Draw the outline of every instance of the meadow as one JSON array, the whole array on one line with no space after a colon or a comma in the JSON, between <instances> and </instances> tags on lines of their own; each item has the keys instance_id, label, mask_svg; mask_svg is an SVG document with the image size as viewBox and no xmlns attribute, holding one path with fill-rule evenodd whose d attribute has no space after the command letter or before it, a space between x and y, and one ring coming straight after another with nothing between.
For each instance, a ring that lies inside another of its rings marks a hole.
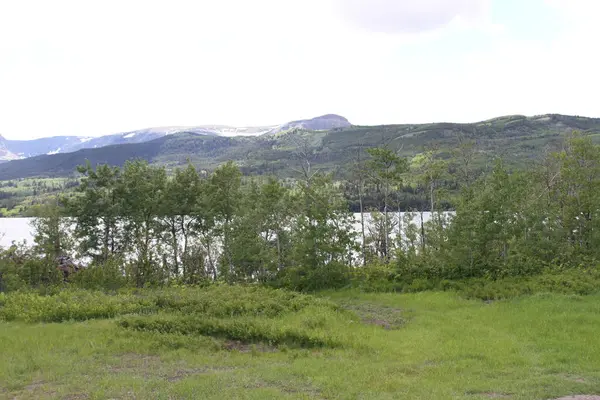
<instances>
[{"instance_id":1,"label":"meadow","mask_svg":"<svg viewBox=\"0 0 600 400\"><path fill-rule=\"evenodd\" d=\"M597 332L600 322L600 295L541 293L497 301L468 300L459 292L428 291L417 293L366 293L355 290L326 291L311 295L252 286L211 285L204 287L186 287L163 289L124 289L111 294L71 289L41 294L37 292L17 292L0 295L0 398L15 399L229 399L486 399L551 399L574 394L600 394L600 343Z\"/></svg>"}]
</instances>

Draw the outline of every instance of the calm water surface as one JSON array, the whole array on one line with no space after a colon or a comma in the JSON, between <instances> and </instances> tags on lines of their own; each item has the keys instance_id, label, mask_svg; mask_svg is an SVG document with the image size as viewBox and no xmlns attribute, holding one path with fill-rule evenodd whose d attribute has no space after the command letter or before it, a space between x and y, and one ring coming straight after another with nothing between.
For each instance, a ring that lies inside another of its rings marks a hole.
<instances>
[{"instance_id":1,"label":"calm water surface","mask_svg":"<svg viewBox=\"0 0 600 400\"><path fill-rule=\"evenodd\" d=\"M30 224L32 218L0 218L0 247L7 247L11 245L13 241L19 242L26 240L28 244L33 244L32 228Z\"/></svg>"},{"instance_id":2,"label":"calm water surface","mask_svg":"<svg viewBox=\"0 0 600 400\"><path fill-rule=\"evenodd\" d=\"M33 244L33 239L31 223L32 219L30 218L0 218L0 247L9 247L13 241L18 242L26 241L29 245ZM356 213L355 216L357 222L354 225L357 232L360 231L360 214ZM413 223L420 224L420 219L418 214L414 214ZM428 221L431 217L431 213L424 213L424 221ZM366 215L366 219L368 220L368 215Z\"/></svg>"}]
</instances>

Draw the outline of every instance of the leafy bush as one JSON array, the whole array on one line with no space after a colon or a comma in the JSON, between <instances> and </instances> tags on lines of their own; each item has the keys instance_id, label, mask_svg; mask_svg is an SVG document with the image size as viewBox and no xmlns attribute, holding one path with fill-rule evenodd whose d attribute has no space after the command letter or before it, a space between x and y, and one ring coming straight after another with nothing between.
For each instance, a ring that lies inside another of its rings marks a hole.
<instances>
[{"instance_id":1,"label":"leafy bush","mask_svg":"<svg viewBox=\"0 0 600 400\"><path fill-rule=\"evenodd\" d=\"M22 320L28 322L59 322L73 320L77 321L102 318L110 318L120 315L133 313L144 314L158 311L156 305L150 300L143 297L127 295L111 296L103 293L80 290L62 291L55 295L43 296L33 292L22 292L5 294L0 297L0 319L9 321L14 320Z\"/></svg>"},{"instance_id":2,"label":"leafy bush","mask_svg":"<svg viewBox=\"0 0 600 400\"><path fill-rule=\"evenodd\" d=\"M35 292L16 292L0 295L0 320L19 320L27 322L56 322L121 317L118 322L119 326L138 331L182 335L202 335L247 342L264 342L274 345L282 344L305 347L335 347L350 342L352 333L347 332L349 323L355 322L356 317L330 301L303 294L258 286L240 286L214 285L206 288L182 287L157 290L141 289L121 289L115 294L80 289L58 290L48 295L41 295Z\"/></svg>"},{"instance_id":3,"label":"leafy bush","mask_svg":"<svg viewBox=\"0 0 600 400\"><path fill-rule=\"evenodd\" d=\"M338 289L349 285L351 276L351 268L341 263L333 262L317 268L295 267L288 268L282 271L274 282L270 282L272 286L292 290L304 292L313 292L325 289Z\"/></svg>"},{"instance_id":4,"label":"leafy bush","mask_svg":"<svg viewBox=\"0 0 600 400\"><path fill-rule=\"evenodd\" d=\"M343 344L334 336L330 335L326 328L330 322L329 318L325 318L319 321L305 324L294 324L286 323L284 319L276 319L261 317L247 317L222 318L206 317L194 314L185 316L162 315L147 317L125 317L118 323L122 327L134 330L191 335L203 335L242 341L246 343L263 342L273 345L285 344L290 346L313 347L338 347ZM325 313L332 313L328 308ZM319 312L313 308L312 312Z\"/></svg>"},{"instance_id":5,"label":"leafy bush","mask_svg":"<svg viewBox=\"0 0 600 400\"><path fill-rule=\"evenodd\" d=\"M110 295L102 292L77 289L59 290L54 287L55 292L45 296L34 292L19 292L4 294L0 298L0 319L9 320L21 320L29 322L59 322L69 320L83 320L99 318L110 318L127 314L144 314L155 313L161 310L175 313L199 315L222 318L243 316L256 317L274 317L287 313L294 313L309 307L323 307L334 311L339 309L334 303L307 295L281 290L271 289L258 286L237 286L215 285L205 288L184 287L159 290L121 290L117 295Z\"/></svg>"},{"instance_id":6,"label":"leafy bush","mask_svg":"<svg viewBox=\"0 0 600 400\"><path fill-rule=\"evenodd\" d=\"M174 290L166 290L153 292L156 297L156 304L162 310L187 314L201 314L216 317L254 316L273 317L286 313L297 312L310 306L323 306L333 309L337 309L336 304L312 296L280 289L271 289L256 285L244 286L215 285L202 289L184 287Z\"/></svg>"},{"instance_id":7,"label":"leafy bush","mask_svg":"<svg viewBox=\"0 0 600 400\"><path fill-rule=\"evenodd\" d=\"M600 292L600 268L559 269L549 270L541 274L525 276L511 276L495 279L490 278L440 279L401 275L395 275L391 267L376 265L370 265L356 271L353 276L352 286L366 292L418 292L435 290L446 291L454 291L467 298L491 300L507 299L536 293L551 292L555 293L585 295Z\"/></svg>"},{"instance_id":8,"label":"leafy bush","mask_svg":"<svg viewBox=\"0 0 600 400\"><path fill-rule=\"evenodd\" d=\"M396 275L396 271L392 266L378 263L374 263L363 267L355 269L352 274L352 286L366 292L392 292L401 290L401 286L395 281Z\"/></svg>"},{"instance_id":9,"label":"leafy bush","mask_svg":"<svg viewBox=\"0 0 600 400\"><path fill-rule=\"evenodd\" d=\"M566 294L586 295L600 292L600 270L596 268L587 270L569 270L561 272L552 272L530 277L513 277L496 280L474 279L459 282L453 285L452 289L457 291L467 298L475 298L485 300L495 300L512 298L525 295L548 292Z\"/></svg>"},{"instance_id":10,"label":"leafy bush","mask_svg":"<svg viewBox=\"0 0 600 400\"><path fill-rule=\"evenodd\" d=\"M127 279L123 274L121 268L123 261L117 258L115 259L110 259L100 265L93 264L73 275L70 280L74 286L85 289L102 290L115 290L127 286Z\"/></svg>"}]
</instances>

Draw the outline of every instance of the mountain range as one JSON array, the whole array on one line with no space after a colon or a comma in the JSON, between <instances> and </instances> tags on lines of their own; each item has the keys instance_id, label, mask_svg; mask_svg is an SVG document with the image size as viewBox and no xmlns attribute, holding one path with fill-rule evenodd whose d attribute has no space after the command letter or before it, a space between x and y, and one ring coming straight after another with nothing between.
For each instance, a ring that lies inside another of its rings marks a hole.
<instances>
[{"instance_id":1,"label":"mountain range","mask_svg":"<svg viewBox=\"0 0 600 400\"><path fill-rule=\"evenodd\" d=\"M256 136L274 134L291 129L298 128L312 130L326 130L334 128L351 126L348 120L338 115L329 114L311 119L294 121L278 125L257 127L234 127L222 125L180 126L156 127L98 137L60 136L50 137L32 140L8 140L0 136L0 161L5 161L42 155L48 155L73 152L84 149L102 148L110 145L140 143L151 141L169 135L180 133L187 133L211 136Z\"/></svg>"},{"instance_id":2,"label":"mountain range","mask_svg":"<svg viewBox=\"0 0 600 400\"><path fill-rule=\"evenodd\" d=\"M283 177L295 176L303 157L308 157L313 168L335 172L339 176L347 176L358 151L362 148L377 146L386 143L402 155L409 157L422 152L426 146L438 147L441 157L450 157L463 138L475 143L475 161L480 168L485 168L493 158L501 156L512 166L521 168L540 158L545 151L559 148L566 133L576 130L591 136L595 142L600 142L600 119L556 114L548 114L530 117L519 115L505 116L475 123L442 123L363 126L351 125L345 118L331 115L308 120L296 121L274 127L244 131L245 136L231 136L232 132L228 127L154 128L83 141L75 146L86 146L76 151L65 152L66 146L54 154L45 154L39 150L37 156L4 162L0 166L0 180L30 177L47 177L72 176L77 166L89 161L92 165L105 164L120 166L130 159L143 159L170 169L191 162L202 169L211 169L228 160L234 160L245 174L273 174ZM4 140L6 151L12 152L14 142Z\"/></svg>"}]
</instances>

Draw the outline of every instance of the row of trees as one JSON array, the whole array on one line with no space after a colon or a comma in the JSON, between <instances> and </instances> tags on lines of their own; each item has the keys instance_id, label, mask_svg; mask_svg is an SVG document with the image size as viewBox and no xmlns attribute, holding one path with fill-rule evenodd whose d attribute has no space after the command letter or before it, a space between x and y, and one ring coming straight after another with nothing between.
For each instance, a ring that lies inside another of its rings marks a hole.
<instances>
[{"instance_id":1,"label":"row of trees","mask_svg":"<svg viewBox=\"0 0 600 400\"><path fill-rule=\"evenodd\" d=\"M61 200L61 206L51 207L36 221L36 252L50 260L65 254L91 260L85 274L105 279L115 279L138 286L176 280L185 283L217 280L270 283L303 290L346 285L357 270L363 272L383 265L388 280L443 279L514 276L539 273L548 268L572 268L595 265L600 258L600 148L589 139L575 134L567 139L561 151L547 154L536 166L524 171L510 172L499 159L487 174L478 176L473 165L475 150L472 143L461 143L451 160L432 148L409 161L385 146L365 150L357 156L352 186L359 205L360 219L351 213L343 193L348 189L328 175L312 171L308 157L304 157L298 180L285 182L272 179L244 179L238 167L230 161L209 174L190 165L169 176L164 168L133 160L121 168L80 166L82 180L76 194ZM428 202L415 213L400 214L395 202L399 188L411 184ZM365 192L377 193L377 212L363 206ZM441 213L448 201L457 205L453 213ZM423 209L435 210L431 218L424 223Z\"/></svg>"},{"instance_id":2,"label":"row of trees","mask_svg":"<svg viewBox=\"0 0 600 400\"><path fill-rule=\"evenodd\" d=\"M239 168L230 162L219 167L212 174L200 173L192 164L168 177L164 168L152 166L142 161L131 161L122 169L101 165L94 169L89 164L78 169L83 177L77 194L63 200L62 213L48 213L36 221L38 250L52 259L66 253L91 260L91 268L103 268L107 265L118 265L118 275L124 275L137 286L174 279L189 283L205 280L250 281L266 282L281 278L281 272L286 271L288 279L295 270L298 285L313 285L321 281L313 277L325 269L342 271L344 266L353 264L356 256L352 216L340 191L329 175L307 173L303 179L287 186L276 180L243 180Z\"/></svg>"}]
</instances>

